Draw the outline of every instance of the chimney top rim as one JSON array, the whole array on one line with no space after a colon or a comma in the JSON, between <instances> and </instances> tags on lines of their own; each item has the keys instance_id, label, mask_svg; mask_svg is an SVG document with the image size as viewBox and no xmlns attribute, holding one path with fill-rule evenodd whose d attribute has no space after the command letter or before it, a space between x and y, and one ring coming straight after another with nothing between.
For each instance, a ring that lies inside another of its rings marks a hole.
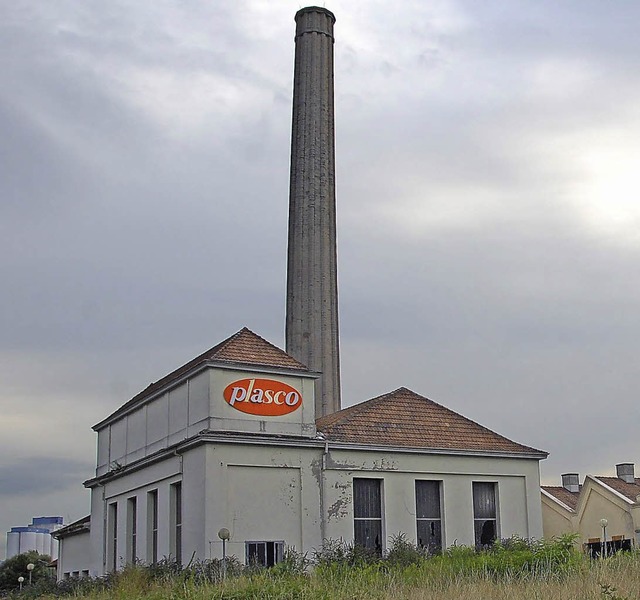
<instances>
[{"instance_id":1,"label":"chimney top rim","mask_svg":"<svg viewBox=\"0 0 640 600\"><path fill-rule=\"evenodd\" d=\"M336 18L333 12L323 7L313 6L309 6L301 9L296 12L294 19L296 22L301 15L312 12L318 12L326 15L332 19L333 23L336 23Z\"/></svg>"}]
</instances>

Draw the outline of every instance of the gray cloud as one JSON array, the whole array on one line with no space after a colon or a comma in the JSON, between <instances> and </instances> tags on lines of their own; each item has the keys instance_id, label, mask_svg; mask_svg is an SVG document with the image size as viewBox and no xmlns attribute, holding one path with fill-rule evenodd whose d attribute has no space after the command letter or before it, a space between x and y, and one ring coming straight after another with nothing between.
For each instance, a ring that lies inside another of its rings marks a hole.
<instances>
[{"instance_id":1,"label":"gray cloud","mask_svg":"<svg viewBox=\"0 0 640 600\"><path fill-rule=\"evenodd\" d=\"M336 0L336 81L340 295L344 397L347 405L405 385L514 439L552 452L542 466L543 478L552 481L567 470L610 472L615 462L635 460L634 402L639 285L631 275L638 260L638 210L622 206L609 184L616 178L633 189L640 113L639 40L634 29L640 7L584 2L403 2L403 10L384 0ZM18 2L4 7L0 27L3 85L0 89L0 328L0 406L7 417L0 426L2 491L9 484L25 496L50 485L59 490L55 505L84 510L81 482L88 466L73 457L95 455L92 425L147 385L245 325L281 346L283 339L293 18L299 3L252 0L230 3L192 2L188 6L114 1L97 6L64 0L53 5ZM19 510L50 512L44 496L4 514L0 531L31 518ZM45 432L29 418L44 407L76 418ZM608 442L593 448L595 432ZM87 433L70 437L70 426Z\"/></svg>"},{"instance_id":2,"label":"gray cloud","mask_svg":"<svg viewBox=\"0 0 640 600\"><path fill-rule=\"evenodd\" d=\"M63 490L68 489L71 485L81 483L83 478L88 479L92 474L94 467L90 462L76 460L68 458L60 458L41 456L35 456L29 458L19 459L8 465L0 465L0 496L7 498L28 495L51 494Z\"/></svg>"}]
</instances>

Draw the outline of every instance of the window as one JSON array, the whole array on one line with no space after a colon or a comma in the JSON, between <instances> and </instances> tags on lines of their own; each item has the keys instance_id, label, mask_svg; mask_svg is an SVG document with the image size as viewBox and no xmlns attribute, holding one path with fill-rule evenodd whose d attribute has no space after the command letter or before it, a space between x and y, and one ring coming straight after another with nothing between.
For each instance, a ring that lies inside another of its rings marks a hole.
<instances>
[{"instance_id":1,"label":"window","mask_svg":"<svg viewBox=\"0 0 640 600\"><path fill-rule=\"evenodd\" d=\"M250 542L245 542L246 565L255 565L267 567L273 566L282 560L284 551L284 541L252 541Z\"/></svg>"},{"instance_id":2,"label":"window","mask_svg":"<svg viewBox=\"0 0 640 600\"><path fill-rule=\"evenodd\" d=\"M172 534L171 539L171 553L175 558L178 564L182 564L182 490L181 481L171 485L170 491L171 515Z\"/></svg>"},{"instance_id":3,"label":"window","mask_svg":"<svg viewBox=\"0 0 640 600\"><path fill-rule=\"evenodd\" d=\"M382 480L375 479L353 478L354 525L354 536L355 544L359 545L382 556L382 505L381 486Z\"/></svg>"},{"instance_id":4,"label":"window","mask_svg":"<svg viewBox=\"0 0 640 600\"><path fill-rule=\"evenodd\" d=\"M158 559L158 489L148 492L147 497L147 561L152 564L157 563Z\"/></svg>"},{"instance_id":5,"label":"window","mask_svg":"<svg viewBox=\"0 0 640 600\"><path fill-rule=\"evenodd\" d=\"M441 507L441 481L416 480L415 485L416 511L417 531L417 546L425 548L431 553L436 553L442 550L442 530Z\"/></svg>"},{"instance_id":6,"label":"window","mask_svg":"<svg viewBox=\"0 0 640 600\"><path fill-rule=\"evenodd\" d=\"M132 563L136 563L137 553L137 497L128 498L127 505L127 562Z\"/></svg>"},{"instance_id":7,"label":"window","mask_svg":"<svg viewBox=\"0 0 640 600\"><path fill-rule=\"evenodd\" d=\"M84 578L89 577L89 570L82 570L81 575Z\"/></svg>"},{"instance_id":8,"label":"window","mask_svg":"<svg viewBox=\"0 0 640 600\"><path fill-rule=\"evenodd\" d=\"M475 541L476 548L485 548L491 546L497 537L496 484L491 482L473 482L473 502Z\"/></svg>"},{"instance_id":9,"label":"window","mask_svg":"<svg viewBox=\"0 0 640 600\"><path fill-rule=\"evenodd\" d=\"M108 538L109 542L108 551L109 554L108 559L108 563L113 571L117 571L118 547L117 541L118 519L117 503L113 503L109 505L108 514Z\"/></svg>"}]
</instances>

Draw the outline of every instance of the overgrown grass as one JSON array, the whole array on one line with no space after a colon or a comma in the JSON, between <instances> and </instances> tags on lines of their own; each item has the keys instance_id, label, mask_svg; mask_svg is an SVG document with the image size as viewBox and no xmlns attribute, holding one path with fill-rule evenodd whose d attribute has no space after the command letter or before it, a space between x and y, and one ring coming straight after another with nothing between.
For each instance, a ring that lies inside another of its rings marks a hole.
<instances>
[{"instance_id":1,"label":"overgrown grass","mask_svg":"<svg viewBox=\"0 0 640 600\"><path fill-rule=\"evenodd\" d=\"M135 566L107 578L65 582L41 597L49 600L63 595L90 600L216 600L360 600L449 600L467 598L487 598L499 600L597 600L628 600L640 598L640 553L620 554L605 560L590 561L574 549L571 537L547 542L512 539L496 544L491 550L479 552L463 547L453 547L439 556L429 556L399 536L394 539L388 554L382 559L346 544L329 542L309 560L294 551L288 551L284 561L271 569L245 568L233 558L227 566L227 577L223 581L221 561L197 562L182 570L168 560L151 567ZM31 589L19 597L36 597Z\"/></svg>"}]
</instances>

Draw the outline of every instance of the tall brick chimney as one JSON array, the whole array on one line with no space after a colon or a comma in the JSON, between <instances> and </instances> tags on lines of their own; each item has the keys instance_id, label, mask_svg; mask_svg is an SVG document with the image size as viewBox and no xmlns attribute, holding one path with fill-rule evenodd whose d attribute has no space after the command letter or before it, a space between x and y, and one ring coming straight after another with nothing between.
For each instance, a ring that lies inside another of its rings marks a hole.
<instances>
[{"instance_id":1,"label":"tall brick chimney","mask_svg":"<svg viewBox=\"0 0 640 600\"><path fill-rule=\"evenodd\" d=\"M334 412L341 408L338 314L335 180L333 36L334 15L326 8L308 7L298 11L295 16L296 25L290 184L286 314L286 351L314 371L323 372L316 386L316 418Z\"/></svg>"}]
</instances>

